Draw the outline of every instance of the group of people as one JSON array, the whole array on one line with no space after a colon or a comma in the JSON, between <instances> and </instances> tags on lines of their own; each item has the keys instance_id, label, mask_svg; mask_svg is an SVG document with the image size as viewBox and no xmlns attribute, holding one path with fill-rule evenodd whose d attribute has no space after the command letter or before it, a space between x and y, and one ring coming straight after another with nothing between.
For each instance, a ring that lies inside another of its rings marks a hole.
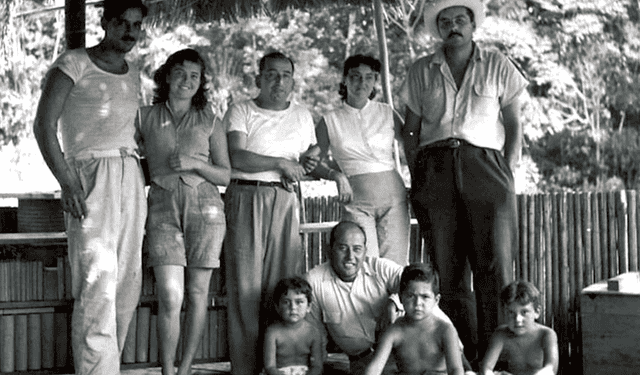
<instances>
[{"instance_id":1,"label":"group of people","mask_svg":"<svg viewBox=\"0 0 640 375\"><path fill-rule=\"evenodd\" d=\"M206 97L206 63L196 50L186 49L173 53L154 75L155 93L152 106L138 107L139 72L124 59L140 37L147 8L140 0L106 1L101 21L105 36L97 46L63 52L48 71L33 127L43 156L61 187L68 239L74 301L72 339L76 374L116 374L128 327L141 294L141 246L146 233L149 266L153 267L158 294L158 334L163 375L173 374L183 303L186 307L183 354L177 375L188 375L204 328L211 274L223 255L226 279L229 349L233 375L321 373L327 336L349 357L351 374L380 374L393 351L397 369L404 374L461 373L467 358L488 374L503 353L510 359L508 370L515 374L558 371L554 332L534 322L541 309L534 290L522 283L505 290L502 305L509 314L509 325L498 327L501 290L512 282L512 252L517 246L516 207L512 172L520 153L519 97L527 82L505 55L479 47L471 37L485 16L481 0L437 0L427 3L423 21L432 35L443 40L440 50L412 64L401 92L407 107L405 121L389 105L373 100L381 62L369 56L355 55L346 60L339 92L344 103L315 125L308 109L288 99L294 87L294 61L277 51L262 56L255 82L260 92L256 98L232 104L223 117L213 111ZM345 220L332 230L329 260L301 276L304 256L299 233L299 204L294 185L308 175L336 181ZM403 143L412 178L410 200L422 231L431 242L433 265L407 265L409 257L409 201L393 155L395 141ZM150 187L147 197L140 156L148 160ZM223 202L217 186L227 186ZM63 148L57 137L58 124L61 130ZM327 162L329 151L336 163ZM270 318L275 309L280 319Z\"/></svg>"}]
</instances>

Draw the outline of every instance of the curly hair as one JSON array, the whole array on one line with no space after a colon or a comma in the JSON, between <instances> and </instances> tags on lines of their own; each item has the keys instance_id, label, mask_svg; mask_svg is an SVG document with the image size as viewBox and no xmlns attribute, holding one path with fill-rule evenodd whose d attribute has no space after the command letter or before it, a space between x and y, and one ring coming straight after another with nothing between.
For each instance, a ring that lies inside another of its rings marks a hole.
<instances>
[{"instance_id":1,"label":"curly hair","mask_svg":"<svg viewBox=\"0 0 640 375\"><path fill-rule=\"evenodd\" d=\"M438 295L440 292L440 280L438 272L433 268L431 264L425 263L412 263L404 268L400 279L399 290L401 296L409 286L410 282L418 281L425 282L431 285L434 295Z\"/></svg>"},{"instance_id":2,"label":"curly hair","mask_svg":"<svg viewBox=\"0 0 640 375\"><path fill-rule=\"evenodd\" d=\"M282 297L290 291L294 291L295 293L304 294L307 299L307 303L311 303L312 299L312 289L309 283L304 279L298 276L287 278L281 279L276 285L274 289L273 296L273 302L277 305Z\"/></svg>"},{"instance_id":3,"label":"curly hair","mask_svg":"<svg viewBox=\"0 0 640 375\"><path fill-rule=\"evenodd\" d=\"M503 288L500 295L500 299L503 306L507 306L516 301L518 304L525 305L532 302L534 309L541 309L540 292L535 286L535 285L527 281L519 280L520 281L515 281Z\"/></svg>"},{"instance_id":4,"label":"curly hair","mask_svg":"<svg viewBox=\"0 0 640 375\"><path fill-rule=\"evenodd\" d=\"M178 65L182 64L186 61L192 62L197 64L201 67L200 81L200 85L196 93L192 98L192 105L195 109L200 110L205 109L207 102L207 98L206 93L208 90L206 86L206 64L200 54L195 49L183 49L171 55L167 60L154 74L154 81L156 85L154 92L153 104L163 103L169 100L170 85L167 80L173 68Z\"/></svg>"},{"instance_id":5,"label":"curly hair","mask_svg":"<svg viewBox=\"0 0 640 375\"><path fill-rule=\"evenodd\" d=\"M381 71L381 62L377 59L373 57L368 55L357 54L352 56L351 56L345 61L343 71L343 78L341 82L339 88L339 94L342 100L346 102L348 94L346 84L345 86L344 81L347 77L349 72L352 68L356 68L361 65L365 65L370 67L372 71L373 71L378 75ZM369 99L372 99L376 96L377 90L374 88L369 96Z\"/></svg>"}]
</instances>

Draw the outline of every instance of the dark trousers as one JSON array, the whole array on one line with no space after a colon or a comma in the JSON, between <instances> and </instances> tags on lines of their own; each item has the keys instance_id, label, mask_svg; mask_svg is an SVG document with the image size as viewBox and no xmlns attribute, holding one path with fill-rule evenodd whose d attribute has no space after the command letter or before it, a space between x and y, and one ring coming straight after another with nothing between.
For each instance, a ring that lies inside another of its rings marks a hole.
<instances>
[{"instance_id":1,"label":"dark trousers","mask_svg":"<svg viewBox=\"0 0 640 375\"><path fill-rule=\"evenodd\" d=\"M512 254L517 248L518 242L517 211L513 175L506 161L499 151L475 147L463 141L457 148L426 147L418 153L413 177L411 197L413 208L430 251L430 256L441 277L441 308L452 320L465 347L465 354L470 359L484 355L490 336L498 324L500 303L499 296L502 288L513 280Z\"/></svg>"}]
</instances>

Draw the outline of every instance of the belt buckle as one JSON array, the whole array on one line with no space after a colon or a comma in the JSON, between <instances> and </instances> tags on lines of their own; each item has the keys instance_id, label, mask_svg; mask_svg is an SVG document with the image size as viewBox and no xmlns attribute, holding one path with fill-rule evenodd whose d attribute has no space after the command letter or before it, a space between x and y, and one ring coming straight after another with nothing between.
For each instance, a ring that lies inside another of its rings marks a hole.
<instances>
[{"instance_id":1,"label":"belt buckle","mask_svg":"<svg viewBox=\"0 0 640 375\"><path fill-rule=\"evenodd\" d=\"M461 141L459 139L453 138L451 139L449 139L448 146L450 148L457 148L461 145Z\"/></svg>"}]
</instances>

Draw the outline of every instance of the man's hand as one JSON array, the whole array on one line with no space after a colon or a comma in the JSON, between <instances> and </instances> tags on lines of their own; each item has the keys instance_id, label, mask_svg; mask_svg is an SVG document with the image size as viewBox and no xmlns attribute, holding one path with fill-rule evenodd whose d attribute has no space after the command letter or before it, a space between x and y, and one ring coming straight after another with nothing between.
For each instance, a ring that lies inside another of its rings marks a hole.
<instances>
[{"instance_id":1,"label":"man's hand","mask_svg":"<svg viewBox=\"0 0 640 375\"><path fill-rule=\"evenodd\" d=\"M321 159L321 150L318 145L314 145L309 147L309 149L300 155L300 162L303 166L306 172L309 173L316 169Z\"/></svg>"},{"instance_id":2,"label":"man's hand","mask_svg":"<svg viewBox=\"0 0 640 375\"><path fill-rule=\"evenodd\" d=\"M294 181L298 181L304 177L306 173L305 169L302 165L297 162L284 159L280 159L278 162L278 168L281 172L283 176L290 180Z\"/></svg>"},{"instance_id":3,"label":"man's hand","mask_svg":"<svg viewBox=\"0 0 640 375\"><path fill-rule=\"evenodd\" d=\"M344 204L348 204L352 198L353 192L348 179L343 173L339 172L333 172L334 180L337 186L339 197L340 202Z\"/></svg>"},{"instance_id":4,"label":"man's hand","mask_svg":"<svg viewBox=\"0 0 640 375\"><path fill-rule=\"evenodd\" d=\"M201 161L190 156L185 154L175 153L169 158L168 162L170 167L177 172L183 172L195 170L199 167Z\"/></svg>"},{"instance_id":5,"label":"man's hand","mask_svg":"<svg viewBox=\"0 0 640 375\"><path fill-rule=\"evenodd\" d=\"M83 219L87 216L88 212L85 200L85 194L80 184L77 183L72 186L61 186L61 190L62 192L61 197L63 210L70 213L73 217L79 219Z\"/></svg>"}]
</instances>

